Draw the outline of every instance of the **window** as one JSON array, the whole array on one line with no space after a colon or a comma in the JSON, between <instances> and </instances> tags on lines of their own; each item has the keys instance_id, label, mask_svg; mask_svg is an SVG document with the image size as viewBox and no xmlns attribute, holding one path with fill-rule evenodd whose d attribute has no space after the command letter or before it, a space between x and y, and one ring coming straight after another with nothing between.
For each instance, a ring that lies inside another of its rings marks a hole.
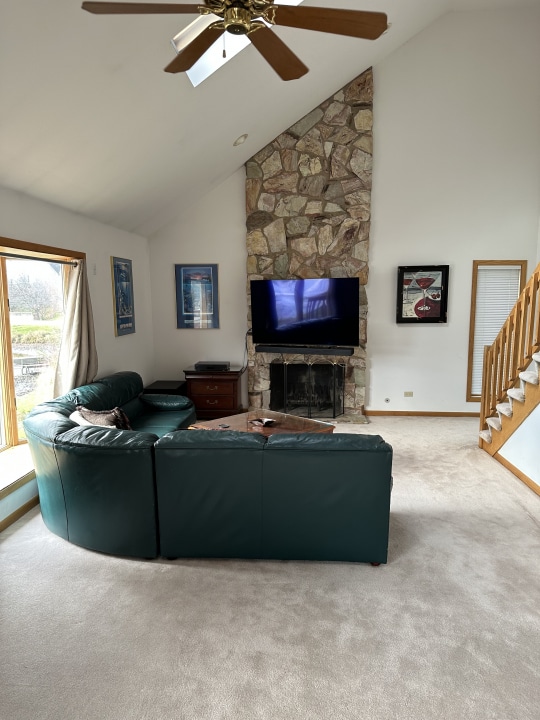
<instances>
[{"instance_id":1,"label":"window","mask_svg":"<svg viewBox=\"0 0 540 720\"><path fill-rule=\"evenodd\" d=\"M495 260L481 261L474 260L473 266L468 365L467 390L467 401L480 401L481 397L484 347L493 343L523 289L526 278L526 261Z\"/></svg>"},{"instance_id":2,"label":"window","mask_svg":"<svg viewBox=\"0 0 540 720\"><path fill-rule=\"evenodd\" d=\"M22 424L24 418L35 405L53 397L54 380L63 326L63 288L64 268L84 254L0 238L0 451L25 443L24 430Z\"/></svg>"}]
</instances>

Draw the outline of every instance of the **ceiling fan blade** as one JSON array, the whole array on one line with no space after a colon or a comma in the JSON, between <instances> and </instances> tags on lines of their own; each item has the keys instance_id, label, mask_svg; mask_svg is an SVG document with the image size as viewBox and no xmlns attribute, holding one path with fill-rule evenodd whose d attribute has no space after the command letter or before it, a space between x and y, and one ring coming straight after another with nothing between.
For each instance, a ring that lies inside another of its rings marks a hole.
<instances>
[{"instance_id":1,"label":"ceiling fan blade","mask_svg":"<svg viewBox=\"0 0 540 720\"><path fill-rule=\"evenodd\" d=\"M265 27L258 26L248 33L248 37L251 42L258 51L272 67L283 80L290 80L297 79L306 74L309 70L304 64L273 31Z\"/></svg>"},{"instance_id":2,"label":"ceiling fan blade","mask_svg":"<svg viewBox=\"0 0 540 720\"><path fill-rule=\"evenodd\" d=\"M199 13L199 5L195 4L147 3L97 2L82 2L82 9L94 14L194 14Z\"/></svg>"},{"instance_id":3,"label":"ceiling fan blade","mask_svg":"<svg viewBox=\"0 0 540 720\"><path fill-rule=\"evenodd\" d=\"M385 13L363 11L345 10L317 7L273 5L269 16L274 24L284 26L349 36L366 39L376 39L388 28L387 17Z\"/></svg>"},{"instance_id":4,"label":"ceiling fan blade","mask_svg":"<svg viewBox=\"0 0 540 720\"><path fill-rule=\"evenodd\" d=\"M173 73L184 72L190 69L195 63L225 31L223 27L219 27L209 26L204 30L188 45L181 51L171 63L164 68L165 72Z\"/></svg>"}]
</instances>

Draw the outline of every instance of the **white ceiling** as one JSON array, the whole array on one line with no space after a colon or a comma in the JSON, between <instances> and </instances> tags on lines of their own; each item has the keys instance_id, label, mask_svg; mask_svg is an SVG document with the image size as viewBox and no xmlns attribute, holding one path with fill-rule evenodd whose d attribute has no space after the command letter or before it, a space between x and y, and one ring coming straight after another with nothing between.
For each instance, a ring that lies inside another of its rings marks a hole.
<instances>
[{"instance_id":1,"label":"white ceiling","mask_svg":"<svg viewBox=\"0 0 540 720\"><path fill-rule=\"evenodd\" d=\"M251 46L195 89L184 74L170 75L162 70L175 56L169 39L196 18L190 15L95 16L81 10L81 0L0 0L0 184L122 229L149 237L193 200L235 172L248 158L334 92L449 10L536 4L538 0L305 0L306 5L385 11L392 28L378 40L368 41L288 28L273 29L310 68L310 73L297 81L283 82ZM246 144L233 148L233 141L242 133L250 133Z\"/></svg>"}]
</instances>

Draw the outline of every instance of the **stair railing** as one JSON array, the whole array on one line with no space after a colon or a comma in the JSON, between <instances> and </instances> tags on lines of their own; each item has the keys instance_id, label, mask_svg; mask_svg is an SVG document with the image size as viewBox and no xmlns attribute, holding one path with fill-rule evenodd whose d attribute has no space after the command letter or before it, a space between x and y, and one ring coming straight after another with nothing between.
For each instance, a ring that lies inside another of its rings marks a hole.
<instances>
[{"instance_id":1,"label":"stair railing","mask_svg":"<svg viewBox=\"0 0 540 720\"><path fill-rule=\"evenodd\" d=\"M525 371L532 361L532 355L540 350L540 263L536 268L509 315L493 344L484 348L484 356L480 418L480 431L487 427L486 418L496 415L496 405L504 400L510 388L520 387L519 373Z\"/></svg>"}]
</instances>

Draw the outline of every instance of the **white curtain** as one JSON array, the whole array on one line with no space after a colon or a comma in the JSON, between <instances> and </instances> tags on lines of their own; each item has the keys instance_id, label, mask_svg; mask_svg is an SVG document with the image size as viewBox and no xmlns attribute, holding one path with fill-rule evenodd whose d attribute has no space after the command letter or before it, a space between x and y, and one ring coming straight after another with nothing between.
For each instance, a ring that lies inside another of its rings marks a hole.
<instances>
[{"instance_id":1,"label":"white curtain","mask_svg":"<svg viewBox=\"0 0 540 720\"><path fill-rule=\"evenodd\" d=\"M55 397L62 395L74 388L93 381L97 373L98 363L95 341L93 317L85 261L79 259L74 266L68 265L64 266L64 321L59 356L54 385L54 391Z\"/></svg>"}]
</instances>

